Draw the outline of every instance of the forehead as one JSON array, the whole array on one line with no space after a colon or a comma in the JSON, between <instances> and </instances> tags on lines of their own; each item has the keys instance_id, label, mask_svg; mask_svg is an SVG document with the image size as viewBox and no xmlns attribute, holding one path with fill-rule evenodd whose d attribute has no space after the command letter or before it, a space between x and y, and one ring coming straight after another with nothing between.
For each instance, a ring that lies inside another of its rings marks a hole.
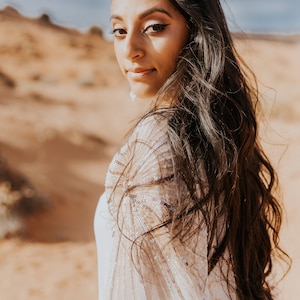
<instances>
[{"instance_id":1,"label":"forehead","mask_svg":"<svg viewBox=\"0 0 300 300\"><path fill-rule=\"evenodd\" d=\"M146 11L153 9L160 9L164 10L170 14L171 15L178 13L173 5L169 0L112 0L111 7L111 14L113 15L128 16L134 16L141 15Z\"/></svg>"}]
</instances>

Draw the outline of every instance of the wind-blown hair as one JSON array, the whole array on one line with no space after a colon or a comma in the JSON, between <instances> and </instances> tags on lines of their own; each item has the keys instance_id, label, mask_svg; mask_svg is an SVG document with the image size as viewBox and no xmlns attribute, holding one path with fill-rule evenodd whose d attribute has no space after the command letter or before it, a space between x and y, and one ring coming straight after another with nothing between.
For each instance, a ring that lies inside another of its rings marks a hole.
<instances>
[{"instance_id":1,"label":"wind-blown hair","mask_svg":"<svg viewBox=\"0 0 300 300\"><path fill-rule=\"evenodd\" d=\"M228 261L234 271L236 292L238 299L273 299L273 287L269 279L273 266L273 257L288 257L279 245L279 235L282 219L282 208L274 193L277 183L276 173L259 143L257 121L256 116L259 97L254 78L249 79L245 72L246 68L236 51L219 0L169 0L182 14L186 19L190 30L190 39L179 56L176 69L160 90L153 108L145 117L152 113L168 120L167 130L174 160L174 178L185 183L189 195L188 199L178 199L170 219L149 230L140 238L155 230L167 225L171 228L172 238L185 243L202 229L203 224L196 219L203 215L208 234L208 273L212 272L219 261ZM134 258L135 246L140 247L142 243L136 239L132 244L132 257ZM160 109L166 100L171 101L169 109ZM227 278L227 274L222 274L229 287L232 283ZM204 168L205 176L202 171L198 168ZM195 229L195 223L200 225Z\"/></svg>"},{"instance_id":2,"label":"wind-blown hair","mask_svg":"<svg viewBox=\"0 0 300 300\"><path fill-rule=\"evenodd\" d=\"M190 230L199 210L204 215L208 233L208 259L210 272L228 249L235 276L237 294L240 299L273 299L272 286L268 281L273 265L273 257L276 253L287 255L279 248L279 234L282 218L282 209L274 194L277 181L276 175L258 140L258 132L256 114L258 99L257 89L251 85L242 68L242 63L235 50L219 0L169 0L184 15L188 22L190 30L190 40L182 51L175 71L159 92L156 107L165 99L172 100L171 108L167 110L168 124L168 131L175 161L175 176L182 178L187 185L191 199L189 203L180 203L168 224L172 224L177 237L184 241L194 234ZM206 177L205 183L198 170L200 163L204 162ZM155 107L151 113L158 113ZM224 221L220 226L220 220Z\"/></svg>"}]
</instances>

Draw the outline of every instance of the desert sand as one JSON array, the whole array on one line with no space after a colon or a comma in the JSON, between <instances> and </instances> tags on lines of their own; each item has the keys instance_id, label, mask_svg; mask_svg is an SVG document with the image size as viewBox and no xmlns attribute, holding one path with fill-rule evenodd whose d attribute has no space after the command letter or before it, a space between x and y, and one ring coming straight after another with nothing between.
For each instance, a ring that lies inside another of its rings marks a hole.
<instances>
[{"instance_id":1,"label":"desert sand","mask_svg":"<svg viewBox=\"0 0 300 300\"><path fill-rule=\"evenodd\" d=\"M25 18L12 9L0 11L0 212L0 298L4 300L66 300L97 299L97 263L93 229L93 218L98 199L103 191L106 170L112 156L123 142L126 133L146 108L146 103L130 101L128 87L119 70L114 56L112 43L103 39L97 30L86 33L53 25L46 16L36 19ZM236 39L236 44L242 56L257 76L262 97L262 111L260 125L260 132L263 144L279 174L282 200L286 209L281 237L282 246L289 254L293 260L292 268L279 285L281 291L278 299L300 299L300 288L298 281L300 270L300 240L298 236L300 228L300 205L298 201L300 178L300 106L300 36L249 36Z\"/></svg>"}]
</instances>

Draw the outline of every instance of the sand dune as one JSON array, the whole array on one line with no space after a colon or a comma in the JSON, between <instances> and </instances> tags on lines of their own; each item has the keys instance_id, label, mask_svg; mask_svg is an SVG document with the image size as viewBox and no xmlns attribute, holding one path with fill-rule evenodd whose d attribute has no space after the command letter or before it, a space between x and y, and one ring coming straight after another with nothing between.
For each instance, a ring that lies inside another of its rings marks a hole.
<instances>
[{"instance_id":1,"label":"sand dune","mask_svg":"<svg viewBox=\"0 0 300 300\"><path fill-rule=\"evenodd\" d=\"M32 299L74 299L96 299L96 257L93 232L93 217L98 198L102 192L106 170L112 155L120 145L133 120L145 110L145 104L140 102L132 103L129 99L127 85L120 73L114 57L112 44L97 34L85 34L51 24L45 16L34 20L23 17L11 8L0 12L0 155L19 176L25 178L32 188L38 192L47 204L40 210L20 213L19 217L22 222L22 238L16 236L0 241L0 289L1 299L9 300ZM265 147L278 170L282 185L282 193L286 209L286 219L282 235L282 245L293 258L294 263L290 272L281 284L282 292L280 299L300 299L300 288L297 283L300 272L300 243L298 237L300 207L297 188L300 181L300 108L300 81L299 77L300 61L300 37L251 36L246 39L236 39L237 46L244 58L257 75L263 98L263 117L261 123L261 133Z\"/></svg>"}]
</instances>

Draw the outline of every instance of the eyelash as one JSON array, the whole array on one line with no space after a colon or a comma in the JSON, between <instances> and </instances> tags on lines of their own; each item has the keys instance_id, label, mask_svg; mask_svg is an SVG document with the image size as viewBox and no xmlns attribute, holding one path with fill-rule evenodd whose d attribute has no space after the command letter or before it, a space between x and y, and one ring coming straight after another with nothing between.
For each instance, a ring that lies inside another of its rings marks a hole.
<instances>
[{"instance_id":1,"label":"eyelash","mask_svg":"<svg viewBox=\"0 0 300 300\"><path fill-rule=\"evenodd\" d=\"M124 29L120 28L115 28L117 29L113 29L111 33L116 37L120 37L120 36L125 34L126 32ZM122 35L120 32L121 30L123 33Z\"/></svg>"},{"instance_id":2,"label":"eyelash","mask_svg":"<svg viewBox=\"0 0 300 300\"><path fill-rule=\"evenodd\" d=\"M167 24L152 24L154 25L147 26L143 31L143 33L146 33L148 29L152 28L152 32L155 33L161 32L169 25Z\"/></svg>"},{"instance_id":3,"label":"eyelash","mask_svg":"<svg viewBox=\"0 0 300 300\"><path fill-rule=\"evenodd\" d=\"M147 34L147 31L152 28L152 29L149 33L149 34L153 34L158 33L164 31L164 29L170 24L154 24L147 26L142 32L143 34ZM116 35L114 36L117 37L121 37L126 34L126 30L122 28L115 28L117 29L113 29L112 34Z\"/></svg>"}]
</instances>

